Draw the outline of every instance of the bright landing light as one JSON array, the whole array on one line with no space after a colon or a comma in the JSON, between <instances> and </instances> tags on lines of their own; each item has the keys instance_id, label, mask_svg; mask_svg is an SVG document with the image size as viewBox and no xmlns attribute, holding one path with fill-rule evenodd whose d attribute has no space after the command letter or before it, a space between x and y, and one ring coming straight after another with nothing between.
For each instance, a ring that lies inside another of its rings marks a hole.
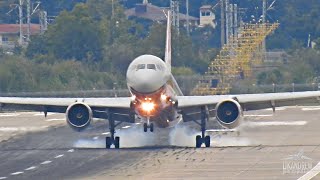
<instances>
[{"instance_id":1,"label":"bright landing light","mask_svg":"<svg viewBox=\"0 0 320 180\"><path fill-rule=\"evenodd\" d=\"M154 103L150 102L145 102L143 103L142 104L142 109L145 111L149 112L153 110L155 105Z\"/></svg>"},{"instance_id":2,"label":"bright landing light","mask_svg":"<svg viewBox=\"0 0 320 180\"><path fill-rule=\"evenodd\" d=\"M161 98L164 102L167 98L167 96L163 94L162 93Z\"/></svg>"}]
</instances>

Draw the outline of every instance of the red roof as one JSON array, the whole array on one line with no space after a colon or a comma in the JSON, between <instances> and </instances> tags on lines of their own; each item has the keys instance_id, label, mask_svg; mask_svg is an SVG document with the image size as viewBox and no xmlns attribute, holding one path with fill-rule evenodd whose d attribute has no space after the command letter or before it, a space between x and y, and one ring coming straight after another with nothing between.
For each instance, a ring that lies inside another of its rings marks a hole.
<instances>
[{"instance_id":1,"label":"red roof","mask_svg":"<svg viewBox=\"0 0 320 180\"><path fill-rule=\"evenodd\" d=\"M0 34L18 34L19 32L20 28L19 24L0 24ZM38 24L31 24L31 28L30 30L32 35L37 34L41 33L40 32L40 25ZM26 34L27 32L28 25L27 24L23 24L22 29L23 29L23 33Z\"/></svg>"}]
</instances>

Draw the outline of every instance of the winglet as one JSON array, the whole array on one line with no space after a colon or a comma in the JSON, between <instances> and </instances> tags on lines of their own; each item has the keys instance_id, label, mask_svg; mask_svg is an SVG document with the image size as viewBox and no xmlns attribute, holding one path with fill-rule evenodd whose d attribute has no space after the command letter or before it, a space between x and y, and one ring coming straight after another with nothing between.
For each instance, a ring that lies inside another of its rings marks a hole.
<instances>
[{"instance_id":1,"label":"winglet","mask_svg":"<svg viewBox=\"0 0 320 180\"><path fill-rule=\"evenodd\" d=\"M165 61L167 65L167 66L171 72L171 51L172 53L171 44L171 11L169 10L167 14L167 24L166 35L166 39L165 56Z\"/></svg>"}]
</instances>

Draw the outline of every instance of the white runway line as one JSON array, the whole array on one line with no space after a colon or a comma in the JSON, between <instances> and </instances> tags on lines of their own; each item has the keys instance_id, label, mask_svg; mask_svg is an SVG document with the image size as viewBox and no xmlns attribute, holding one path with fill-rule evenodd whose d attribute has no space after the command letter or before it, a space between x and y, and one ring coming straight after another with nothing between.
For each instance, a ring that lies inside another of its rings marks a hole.
<instances>
[{"instance_id":1,"label":"white runway line","mask_svg":"<svg viewBox=\"0 0 320 180\"><path fill-rule=\"evenodd\" d=\"M209 132L236 132L236 130L234 129L210 129L205 131Z\"/></svg>"},{"instance_id":2,"label":"white runway line","mask_svg":"<svg viewBox=\"0 0 320 180\"><path fill-rule=\"evenodd\" d=\"M11 173L11 175L17 175L25 173L23 172L14 172L16 173Z\"/></svg>"},{"instance_id":3,"label":"white runway line","mask_svg":"<svg viewBox=\"0 0 320 180\"><path fill-rule=\"evenodd\" d=\"M100 137L97 136L92 138L94 139L92 140L96 140Z\"/></svg>"},{"instance_id":4,"label":"white runway line","mask_svg":"<svg viewBox=\"0 0 320 180\"><path fill-rule=\"evenodd\" d=\"M74 149L71 149L66 152L74 152Z\"/></svg>"},{"instance_id":5,"label":"white runway line","mask_svg":"<svg viewBox=\"0 0 320 180\"><path fill-rule=\"evenodd\" d=\"M107 135L111 133L109 132L106 132L102 133L102 135Z\"/></svg>"},{"instance_id":6,"label":"white runway line","mask_svg":"<svg viewBox=\"0 0 320 180\"><path fill-rule=\"evenodd\" d=\"M275 108L275 111L282 111L287 109L287 107L279 107ZM272 111L274 109L271 108L269 108L267 109L264 110Z\"/></svg>"},{"instance_id":7,"label":"white runway line","mask_svg":"<svg viewBox=\"0 0 320 180\"><path fill-rule=\"evenodd\" d=\"M28 171L36 169L36 168L37 167L34 166L30 167L24 170Z\"/></svg>"},{"instance_id":8,"label":"white runway line","mask_svg":"<svg viewBox=\"0 0 320 180\"><path fill-rule=\"evenodd\" d=\"M123 126L125 127L121 127L124 129L130 128L132 126Z\"/></svg>"},{"instance_id":9,"label":"white runway line","mask_svg":"<svg viewBox=\"0 0 320 180\"><path fill-rule=\"evenodd\" d=\"M268 122L248 122L247 124L250 126L302 126L307 124L307 121L270 121Z\"/></svg>"},{"instance_id":10,"label":"white runway line","mask_svg":"<svg viewBox=\"0 0 320 180\"><path fill-rule=\"evenodd\" d=\"M55 121L65 121L67 119L63 118L57 118L53 119L49 119L45 120L48 122Z\"/></svg>"},{"instance_id":11,"label":"white runway line","mask_svg":"<svg viewBox=\"0 0 320 180\"><path fill-rule=\"evenodd\" d=\"M300 110L305 111L311 111L320 110L320 107L314 108L309 108L311 107L307 108L303 108Z\"/></svg>"},{"instance_id":12,"label":"white runway line","mask_svg":"<svg viewBox=\"0 0 320 180\"><path fill-rule=\"evenodd\" d=\"M298 179L299 180L309 180L311 179L320 173L320 161L315 167L305 174Z\"/></svg>"},{"instance_id":13,"label":"white runway line","mask_svg":"<svg viewBox=\"0 0 320 180\"><path fill-rule=\"evenodd\" d=\"M270 117L274 115L272 114L267 114L263 115L244 115L244 117Z\"/></svg>"},{"instance_id":14,"label":"white runway line","mask_svg":"<svg viewBox=\"0 0 320 180\"><path fill-rule=\"evenodd\" d=\"M15 117L20 115L20 114L6 113L2 114L0 114L0 117Z\"/></svg>"},{"instance_id":15,"label":"white runway line","mask_svg":"<svg viewBox=\"0 0 320 180\"><path fill-rule=\"evenodd\" d=\"M0 180L7 179L7 177L0 177Z\"/></svg>"},{"instance_id":16,"label":"white runway line","mask_svg":"<svg viewBox=\"0 0 320 180\"><path fill-rule=\"evenodd\" d=\"M140 123L134 123L137 125L142 124Z\"/></svg>"},{"instance_id":17,"label":"white runway line","mask_svg":"<svg viewBox=\"0 0 320 180\"><path fill-rule=\"evenodd\" d=\"M60 158L64 156L64 154L62 154L55 157L55 159L56 159Z\"/></svg>"},{"instance_id":18,"label":"white runway line","mask_svg":"<svg viewBox=\"0 0 320 180\"><path fill-rule=\"evenodd\" d=\"M44 115L43 111L42 113L34 113L33 116L44 116ZM47 116L57 114L55 113L48 113Z\"/></svg>"},{"instance_id":19,"label":"white runway line","mask_svg":"<svg viewBox=\"0 0 320 180\"><path fill-rule=\"evenodd\" d=\"M31 131L42 130L49 127L45 126L42 126L40 127L0 127L0 132L3 131L1 132L5 132L20 131Z\"/></svg>"},{"instance_id":20,"label":"white runway line","mask_svg":"<svg viewBox=\"0 0 320 180\"><path fill-rule=\"evenodd\" d=\"M45 161L39 164L45 165L51 163L53 161Z\"/></svg>"}]
</instances>

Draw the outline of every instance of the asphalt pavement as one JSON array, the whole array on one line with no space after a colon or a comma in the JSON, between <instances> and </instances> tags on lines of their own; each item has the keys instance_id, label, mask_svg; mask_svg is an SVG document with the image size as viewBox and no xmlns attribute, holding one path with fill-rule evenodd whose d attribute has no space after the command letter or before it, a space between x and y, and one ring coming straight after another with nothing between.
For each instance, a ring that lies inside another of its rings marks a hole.
<instances>
[{"instance_id":1,"label":"asphalt pavement","mask_svg":"<svg viewBox=\"0 0 320 180\"><path fill-rule=\"evenodd\" d=\"M116 135L120 136L120 143L121 149L104 149L104 139L108 134L108 123L104 121L95 121L90 128L82 132L75 132L67 126L62 114L49 114L47 118L36 112L0 113L0 179L107 179L297 179L301 177L305 179L316 178L320 179L317 175L320 171L320 107L286 107L277 109L275 114L270 110L246 112L242 126L234 131L217 131L216 123L211 120L207 133L211 135L212 148L195 148L195 136L200 132L198 126L193 123L180 124L177 128L161 129L155 129L154 133L144 133L141 124L122 124L118 127Z\"/></svg>"}]
</instances>

